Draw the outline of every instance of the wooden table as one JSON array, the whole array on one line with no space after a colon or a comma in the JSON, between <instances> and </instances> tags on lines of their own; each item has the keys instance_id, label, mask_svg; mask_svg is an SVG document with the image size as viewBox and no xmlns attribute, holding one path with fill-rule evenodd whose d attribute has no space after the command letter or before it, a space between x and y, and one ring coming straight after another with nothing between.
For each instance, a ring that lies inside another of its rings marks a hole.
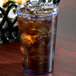
<instances>
[{"instance_id":1,"label":"wooden table","mask_svg":"<svg viewBox=\"0 0 76 76\"><path fill-rule=\"evenodd\" d=\"M76 76L76 0L62 0L59 6L60 8L58 23L57 34L56 46L55 57L55 62L54 66L55 65L53 73L51 73L44 75L40 75L43 76ZM6 44L2 45L0 45L0 76L33 76L33 75L31 75L27 74L22 71L21 58L21 56L19 48L19 42L15 42L15 43ZM35 74L34 76L37 76Z\"/></svg>"}]
</instances>

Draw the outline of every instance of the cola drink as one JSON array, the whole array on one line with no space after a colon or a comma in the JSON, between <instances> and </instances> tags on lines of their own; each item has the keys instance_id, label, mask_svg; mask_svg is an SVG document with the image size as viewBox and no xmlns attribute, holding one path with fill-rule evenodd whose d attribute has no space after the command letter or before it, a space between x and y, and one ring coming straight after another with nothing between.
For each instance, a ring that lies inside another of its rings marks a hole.
<instances>
[{"instance_id":1,"label":"cola drink","mask_svg":"<svg viewBox=\"0 0 76 76\"><path fill-rule=\"evenodd\" d=\"M58 10L59 12L58 6L50 3L38 3L28 2L26 3L25 3L21 5L17 8L18 21L19 25L20 39L20 45L21 43L20 47L22 58L22 60L23 70L28 73L33 74L44 74L52 71L54 66L54 56L55 50L56 34L57 24Z\"/></svg>"}]
</instances>

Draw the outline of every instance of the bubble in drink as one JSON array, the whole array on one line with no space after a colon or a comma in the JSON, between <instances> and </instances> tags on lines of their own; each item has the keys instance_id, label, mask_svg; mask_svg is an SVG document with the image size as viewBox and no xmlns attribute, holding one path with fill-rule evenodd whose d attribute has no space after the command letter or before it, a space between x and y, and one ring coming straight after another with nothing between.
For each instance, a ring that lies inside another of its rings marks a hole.
<instances>
[{"instance_id":1,"label":"bubble in drink","mask_svg":"<svg viewBox=\"0 0 76 76\"><path fill-rule=\"evenodd\" d=\"M53 69L53 65L54 61L53 56L54 58L55 44L56 32L57 22L58 8L57 6L50 3L38 3L29 2L25 3L21 5L19 10L17 11L18 15L19 30L20 34L21 48L23 60L22 63L24 64L22 64L24 69L29 72L35 73L39 73L40 75L40 73L51 72Z\"/></svg>"}]
</instances>

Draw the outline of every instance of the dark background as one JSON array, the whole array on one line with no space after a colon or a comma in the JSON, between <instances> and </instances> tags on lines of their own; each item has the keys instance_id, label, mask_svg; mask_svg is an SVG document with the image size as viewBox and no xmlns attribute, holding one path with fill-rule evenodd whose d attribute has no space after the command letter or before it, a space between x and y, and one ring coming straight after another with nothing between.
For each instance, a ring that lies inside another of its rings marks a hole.
<instances>
[{"instance_id":1,"label":"dark background","mask_svg":"<svg viewBox=\"0 0 76 76\"><path fill-rule=\"evenodd\" d=\"M58 21L58 27L57 31L58 29L57 34L58 39L59 37L66 40L70 40L76 42L75 38L76 40L76 0L61 0L60 4L59 5L60 9ZM65 36L62 35L66 34L65 35Z\"/></svg>"}]
</instances>

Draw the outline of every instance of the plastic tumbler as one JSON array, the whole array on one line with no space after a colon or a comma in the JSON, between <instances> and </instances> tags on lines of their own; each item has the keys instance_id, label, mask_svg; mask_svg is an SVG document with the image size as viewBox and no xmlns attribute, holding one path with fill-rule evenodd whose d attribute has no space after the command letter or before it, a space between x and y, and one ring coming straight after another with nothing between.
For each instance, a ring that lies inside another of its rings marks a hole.
<instances>
[{"instance_id":1,"label":"plastic tumbler","mask_svg":"<svg viewBox=\"0 0 76 76\"><path fill-rule=\"evenodd\" d=\"M17 8L17 15L19 27L20 39L20 47L22 58L22 64L23 68L22 69L26 72L30 74L37 75L45 74L49 72L53 72L52 71L54 67L54 58L55 50L56 34L57 24L57 20L59 9L57 5L51 3L45 2L46 3L40 2L42 3L36 2L27 2L21 5Z\"/></svg>"}]
</instances>

